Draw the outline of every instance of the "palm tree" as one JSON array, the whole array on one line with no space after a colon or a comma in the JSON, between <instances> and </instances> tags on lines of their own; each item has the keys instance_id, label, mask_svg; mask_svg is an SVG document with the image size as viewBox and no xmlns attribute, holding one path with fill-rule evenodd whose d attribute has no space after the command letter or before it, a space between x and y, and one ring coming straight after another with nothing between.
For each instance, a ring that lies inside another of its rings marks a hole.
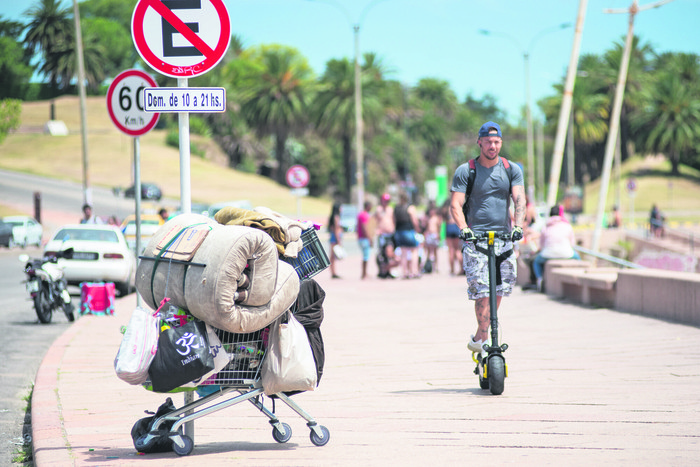
<instances>
[{"instance_id":1,"label":"palm tree","mask_svg":"<svg viewBox=\"0 0 700 467\"><path fill-rule=\"evenodd\" d=\"M286 171L289 167L289 157L286 150L286 142L290 135L299 134L303 131L307 118L307 108L314 91L313 73L305 58L294 48L277 45L265 45L244 50L240 57L249 64L240 68L238 79L240 84L235 93L235 98L240 104L241 113L251 127L255 129L259 136L270 135L275 136L275 155L277 163L276 180L284 184Z\"/></svg>"},{"instance_id":2,"label":"palm tree","mask_svg":"<svg viewBox=\"0 0 700 467\"><path fill-rule=\"evenodd\" d=\"M73 36L72 32L74 28L71 18L71 10L67 8L62 8L59 0L42 0L23 14L30 18L26 31L24 42L29 53L33 54L37 52L42 54L44 62L60 60L60 55L54 50L67 47ZM52 88L56 89L61 77L59 74L60 66L57 62L43 65L46 70Z\"/></svg>"},{"instance_id":3,"label":"palm tree","mask_svg":"<svg viewBox=\"0 0 700 467\"><path fill-rule=\"evenodd\" d=\"M697 55L692 54L676 54L672 57L666 56L660 60L662 66L658 74L655 85L645 95L644 108L634 115L633 124L644 137L644 148L649 151L665 153L671 162L673 175L679 175L679 164L684 154L694 150L700 141L700 99L697 94L700 89L697 81L700 71Z\"/></svg>"},{"instance_id":4,"label":"palm tree","mask_svg":"<svg viewBox=\"0 0 700 467\"><path fill-rule=\"evenodd\" d=\"M355 132L354 73L354 64L347 59L332 59L327 62L325 71L319 81L319 89L311 108L311 114L317 130L321 136L337 138L341 142L344 176L344 196L349 202L353 176L352 143ZM366 135L371 135L378 126L383 114L383 106L379 97L383 81L383 66L373 53L364 54L365 61L361 68L362 92L362 116ZM366 162L370 162L372 158L366 157Z\"/></svg>"},{"instance_id":5,"label":"palm tree","mask_svg":"<svg viewBox=\"0 0 700 467\"><path fill-rule=\"evenodd\" d=\"M409 125L411 135L424 141L426 145L424 156L429 166L434 166L440 163L446 147L449 136L450 122L457 107L457 100L447 81L430 78L426 78L419 81L418 85L412 91L412 108L414 108L415 117Z\"/></svg>"},{"instance_id":6,"label":"palm tree","mask_svg":"<svg viewBox=\"0 0 700 467\"><path fill-rule=\"evenodd\" d=\"M72 30L67 40L62 41L51 48L40 68L40 72L48 76L53 76L57 87L66 89L70 86L73 79L77 74L77 50L76 43ZM83 55L85 70L85 77L87 81L88 88L95 92L99 89L99 85L105 79L105 66L107 62L104 49L97 34L91 32L83 35Z\"/></svg>"},{"instance_id":7,"label":"palm tree","mask_svg":"<svg viewBox=\"0 0 700 467\"><path fill-rule=\"evenodd\" d=\"M347 201L349 201L354 172L352 168L352 139L355 132L354 77L354 65L347 59L331 59L326 64L326 69L320 79L318 92L311 107L311 113L316 130L323 137L334 137L340 141L342 153L342 165L344 172L344 183L343 192Z\"/></svg>"}]
</instances>

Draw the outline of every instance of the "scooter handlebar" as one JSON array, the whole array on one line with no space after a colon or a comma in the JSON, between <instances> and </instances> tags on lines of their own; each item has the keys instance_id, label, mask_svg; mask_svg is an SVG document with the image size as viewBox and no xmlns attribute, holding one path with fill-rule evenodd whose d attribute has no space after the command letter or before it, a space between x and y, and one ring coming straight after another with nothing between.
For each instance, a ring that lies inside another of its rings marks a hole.
<instances>
[{"instance_id":1,"label":"scooter handlebar","mask_svg":"<svg viewBox=\"0 0 700 467\"><path fill-rule=\"evenodd\" d=\"M508 233L489 231L490 232L475 233L474 237L470 241L475 244L481 241L488 241L492 233L494 239L497 239L505 241L511 241L511 235L512 234Z\"/></svg>"}]
</instances>

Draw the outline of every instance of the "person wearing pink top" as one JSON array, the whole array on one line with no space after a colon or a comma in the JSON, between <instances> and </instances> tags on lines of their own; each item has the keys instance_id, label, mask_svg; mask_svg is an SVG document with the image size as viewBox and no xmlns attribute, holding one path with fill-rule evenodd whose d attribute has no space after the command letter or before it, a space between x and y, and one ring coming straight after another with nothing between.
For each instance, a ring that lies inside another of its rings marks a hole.
<instances>
[{"instance_id":1,"label":"person wearing pink top","mask_svg":"<svg viewBox=\"0 0 700 467\"><path fill-rule=\"evenodd\" d=\"M360 246L362 254L362 268L361 279L367 279L367 267L370 257L372 245L372 240L373 234L370 227L370 218L371 220L370 212L372 208L372 203L369 201L365 201L364 206L364 210L358 214L357 221L357 228L356 228L359 246Z\"/></svg>"},{"instance_id":2,"label":"person wearing pink top","mask_svg":"<svg viewBox=\"0 0 700 467\"><path fill-rule=\"evenodd\" d=\"M572 227L564 217L561 207L557 205L551 208L549 217L543 230L540 235L540 249L533 262L533 271L536 278L538 291L542 290L542 282L545 262L549 259L580 259L579 255L573 248L575 241L574 232Z\"/></svg>"}]
</instances>

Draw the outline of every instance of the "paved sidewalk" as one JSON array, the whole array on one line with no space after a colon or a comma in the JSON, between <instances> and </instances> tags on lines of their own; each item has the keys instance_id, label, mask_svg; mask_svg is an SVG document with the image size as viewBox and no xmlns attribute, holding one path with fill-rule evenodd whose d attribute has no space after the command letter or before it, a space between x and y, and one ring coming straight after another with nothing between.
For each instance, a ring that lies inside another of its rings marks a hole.
<instances>
[{"instance_id":1,"label":"paved sidewalk","mask_svg":"<svg viewBox=\"0 0 700 467\"><path fill-rule=\"evenodd\" d=\"M182 458L173 453L137 455L130 436L131 426L149 410L154 410L168 397L126 384L115 376L112 364L121 340L120 326L127 323L136 300L134 295L118 301L116 317L82 317L57 340L47 354L37 375L31 404L35 466L127 466L136 465L349 466L505 464L526 465L697 465L700 461L700 329L602 309L586 308L518 290L503 302L500 315L509 373L504 393L498 397L480 389L465 342L476 326L472 304L467 305L464 277L449 277L443 260L440 272L415 280L359 280L360 260L352 255L337 265L342 279L332 280L327 269L316 278L327 293L322 331L326 350L324 377L316 391L299 394L293 398L331 432L330 442L322 448L312 445L305 422L280 402L277 406L278 416L294 430L287 444L275 443L266 417L246 402L196 420L193 454ZM180 406L184 396L175 393L173 400Z\"/></svg>"}]
</instances>

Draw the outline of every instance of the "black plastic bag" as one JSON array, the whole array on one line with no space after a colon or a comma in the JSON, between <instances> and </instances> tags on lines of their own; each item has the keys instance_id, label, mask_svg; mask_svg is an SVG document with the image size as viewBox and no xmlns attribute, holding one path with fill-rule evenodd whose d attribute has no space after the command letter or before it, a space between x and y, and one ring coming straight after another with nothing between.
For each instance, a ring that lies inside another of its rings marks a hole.
<instances>
[{"instance_id":1,"label":"black plastic bag","mask_svg":"<svg viewBox=\"0 0 700 467\"><path fill-rule=\"evenodd\" d=\"M146 453L157 453L173 451L172 442L168 435L176 420L169 420L163 423L156 431L152 433L155 420L168 413L172 412L177 409L169 396L165 402L161 405L153 416L143 418L138 420L132 428L131 435L135 449L139 452ZM155 436L147 442L145 438L150 433Z\"/></svg>"},{"instance_id":2,"label":"black plastic bag","mask_svg":"<svg viewBox=\"0 0 700 467\"><path fill-rule=\"evenodd\" d=\"M161 332L159 337L157 351L149 370L149 375L154 392L168 392L182 385L201 377L215 368L213 356L210 352L205 322L194 320L180 327L173 327Z\"/></svg>"}]
</instances>

